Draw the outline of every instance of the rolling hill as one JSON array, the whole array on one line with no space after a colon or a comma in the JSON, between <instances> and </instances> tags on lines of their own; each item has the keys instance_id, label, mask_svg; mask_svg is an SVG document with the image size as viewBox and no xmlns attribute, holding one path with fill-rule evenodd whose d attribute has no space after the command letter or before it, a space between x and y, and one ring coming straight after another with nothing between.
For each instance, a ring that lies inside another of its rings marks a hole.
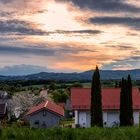
<instances>
[{"instance_id":1,"label":"rolling hill","mask_svg":"<svg viewBox=\"0 0 140 140\"><path fill-rule=\"evenodd\" d=\"M76 81L78 80L83 81L87 81L91 80L92 74L93 74L93 70L88 70L90 71L87 71L79 73L62 73L46 72L41 72L36 74L32 74L24 76L0 76L0 80L2 81L9 80L57 80L72 81ZM129 74L130 74L133 80L140 80L140 69L136 69L132 70L102 70L100 71L101 79L104 80L115 80L123 78L121 77L125 77Z\"/></svg>"}]
</instances>

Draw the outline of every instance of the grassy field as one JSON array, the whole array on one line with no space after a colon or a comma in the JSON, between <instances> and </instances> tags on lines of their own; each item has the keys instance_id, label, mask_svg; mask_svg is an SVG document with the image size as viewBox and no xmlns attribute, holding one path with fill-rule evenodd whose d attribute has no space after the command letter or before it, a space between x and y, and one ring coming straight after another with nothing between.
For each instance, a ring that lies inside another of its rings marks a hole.
<instances>
[{"instance_id":1,"label":"grassy field","mask_svg":"<svg viewBox=\"0 0 140 140\"><path fill-rule=\"evenodd\" d=\"M38 129L20 128L9 128L1 129L0 134L0 140L140 140L140 127L135 127L117 128L99 128L93 127L95 128L83 129L78 129L64 128L46 129Z\"/></svg>"}]
</instances>

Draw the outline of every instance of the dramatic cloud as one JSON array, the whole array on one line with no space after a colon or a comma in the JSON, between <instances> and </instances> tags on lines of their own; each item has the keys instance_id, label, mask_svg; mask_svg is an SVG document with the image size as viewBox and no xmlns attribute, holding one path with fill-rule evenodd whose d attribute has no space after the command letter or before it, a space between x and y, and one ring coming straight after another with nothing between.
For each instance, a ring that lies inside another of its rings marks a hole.
<instances>
[{"instance_id":1,"label":"dramatic cloud","mask_svg":"<svg viewBox=\"0 0 140 140\"><path fill-rule=\"evenodd\" d=\"M14 20L2 20L4 21L0 21L0 33L14 33L28 35L42 35L47 33L45 32L44 32L38 29L33 28L31 25L32 24L24 21Z\"/></svg>"},{"instance_id":2,"label":"dramatic cloud","mask_svg":"<svg viewBox=\"0 0 140 140\"><path fill-rule=\"evenodd\" d=\"M14 12L9 12L1 11L0 13L0 17L10 17L14 14L16 13Z\"/></svg>"},{"instance_id":3,"label":"dramatic cloud","mask_svg":"<svg viewBox=\"0 0 140 140\"><path fill-rule=\"evenodd\" d=\"M56 32L51 32L49 33L54 33L67 34L98 34L102 32L99 30L74 30L70 31L62 30L56 30Z\"/></svg>"},{"instance_id":4,"label":"dramatic cloud","mask_svg":"<svg viewBox=\"0 0 140 140\"><path fill-rule=\"evenodd\" d=\"M134 65L135 65L135 69L139 69L139 63L140 57L136 59L138 60L136 62L135 58L131 57L126 59L118 61L117 61L107 64L106 63L103 67L102 65L102 69L108 69L119 70L123 70L134 69Z\"/></svg>"},{"instance_id":5,"label":"dramatic cloud","mask_svg":"<svg viewBox=\"0 0 140 140\"><path fill-rule=\"evenodd\" d=\"M5 3L13 2L15 0L0 0L0 2Z\"/></svg>"},{"instance_id":6,"label":"dramatic cloud","mask_svg":"<svg viewBox=\"0 0 140 140\"><path fill-rule=\"evenodd\" d=\"M74 71L82 71L92 69L97 65L105 69L128 69L140 67L139 63L138 63L140 55L140 6L140 1L136 0L0 0L0 61L0 67L24 64L29 65L35 65L44 66L51 70L67 72Z\"/></svg>"},{"instance_id":7,"label":"dramatic cloud","mask_svg":"<svg viewBox=\"0 0 140 140\"><path fill-rule=\"evenodd\" d=\"M16 47L4 46L0 46L0 54L5 54L3 53L10 54L14 54L19 55L17 54L28 55L26 54L30 55L28 54L40 55L49 56L47 55L51 56L55 54L54 53L52 50L46 49L42 49L41 47L41 49L38 47L39 48L35 47L23 47L25 48L20 47Z\"/></svg>"},{"instance_id":8,"label":"dramatic cloud","mask_svg":"<svg viewBox=\"0 0 140 140\"><path fill-rule=\"evenodd\" d=\"M90 20L89 20L91 23L104 25L108 25L112 24L117 25L122 25L134 28L134 29L139 30L140 28L140 18L128 17L93 17L95 18L90 18Z\"/></svg>"},{"instance_id":9,"label":"dramatic cloud","mask_svg":"<svg viewBox=\"0 0 140 140\"><path fill-rule=\"evenodd\" d=\"M39 46L22 47L10 46L0 46L0 54L14 54L19 55L17 54L27 55L31 54L34 55L47 56L45 57L49 56L53 56L51 57L56 56L54 57L58 56L59 58L59 55L68 54L77 54L81 52L95 52L95 51L83 48L78 48L67 46L62 46L55 48L54 48L51 46L43 46L45 47Z\"/></svg>"},{"instance_id":10,"label":"dramatic cloud","mask_svg":"<svg viewBox=\"0 0 140 140\"><path fill-rule=\"evenodd\" d=\"M104 12L126 12L139 13L140 11L140 7L129 3L128 4L126 0L69 0L72 2L77 6L81 8L95 10L95 11ZM63 1L67 2L67 0L55 0L58 1Z\"/></svg>"}]
</instances>

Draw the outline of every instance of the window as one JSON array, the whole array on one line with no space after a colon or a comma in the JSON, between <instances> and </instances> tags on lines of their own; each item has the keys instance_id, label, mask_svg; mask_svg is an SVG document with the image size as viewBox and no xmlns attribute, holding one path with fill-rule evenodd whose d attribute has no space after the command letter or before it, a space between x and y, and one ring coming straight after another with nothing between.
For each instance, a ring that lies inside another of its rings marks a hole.
<instances>
[{"instance_id":1,"label":"window","mask_svg":"<svg viewBox=\"0 0 140 140\"><path fill-rule=\"evenodd\" d=\"M39 125L39 120L37 120L33 123L36 125Z\"/></svg>"},{"instance_id":2,"label":"window","mask_svg":"<svg viewBox=\"0 0 140 140\"><path fill-rule=\"evenodd\" d=\"M46 116L47 114L46 110L43 110L43 116Z\"/></svg>"}]
</instances>

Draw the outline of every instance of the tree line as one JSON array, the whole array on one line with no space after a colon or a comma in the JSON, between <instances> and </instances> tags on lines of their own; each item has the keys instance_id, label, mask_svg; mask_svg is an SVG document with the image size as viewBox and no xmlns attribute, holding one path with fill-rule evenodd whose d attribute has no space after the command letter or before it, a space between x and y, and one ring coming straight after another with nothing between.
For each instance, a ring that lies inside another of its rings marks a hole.
<instances>
[{"instance_id":1,"label":"tree line","mask_svg":"<svg viewBox=\"0 0 140 140\"><path fill-rule=\"evenodd\" d=\"M100 75L99 70L97 65L96 68L94 72L92 77L91 92L91 105L90 109L91 119L91 126L95 126L103 127L103 120L102 103L101 85L100 79ZM120 99L120 126L132 126L133 124L133 110L132 93L132 84L131 77L132 76L128 75L127 79L122 78L121 84Z\"/></svg>"}]
</instances>

